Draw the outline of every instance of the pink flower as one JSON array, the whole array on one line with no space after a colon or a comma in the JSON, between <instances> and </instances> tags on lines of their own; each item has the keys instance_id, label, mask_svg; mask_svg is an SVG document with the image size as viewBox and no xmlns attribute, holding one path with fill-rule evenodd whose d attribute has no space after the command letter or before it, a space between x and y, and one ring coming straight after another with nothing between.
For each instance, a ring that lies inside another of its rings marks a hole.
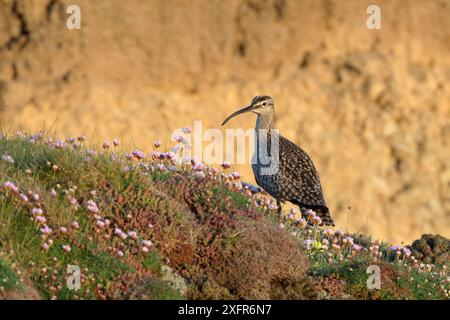
<instances>
[{"instance_id":1,"label":"pink flower","mask_svg":"<svg viewBox=\"0 0 450 320\"><path fill-rule=\"evenodd\" d=\"M124 255L123 251L119 251L121 250L117 251L117 255L120 257L123 257Z\"/></svg>"},{"instance_id":2,"label":"pink flower","mask_svg":"<svg viewBox=\"0 0 450 320\"><path fill-rule=\"evenodd\" d=\"M40 208L33 208L31 212L33 216L38 216L43 214L43 210Z\"/></svg>"},{"instance_id":3,"label":"pink flower","mask_svg":"<svg viewBox=\"0 0 450 320\"><path fill-rule=\"evenodd\" d=\"M43 243L41 246L41 247L44 251L48 251L49 247L50 246L46 243Z\"/></svg>"},{"instance_id":4,"label":"pink flower","mask_svg":"<svg viewBox=\"0 0 450 320\"><path fill-rule=\"evenodd\" d=\"M56 193L55 189L51 189L50 194L54 197L58 196L57 195L57 191Z\"/></svg>"},{"instance_id":5,"label":"pink flower","mask_svg":"<svg viewBox=\"0 0 450 320\"><path fill-rule=\"evenodd\" d=\"M79 225L77 221L73 221L71 224L71 226L75 229L79 229Z\"/></svg>"},{"instance_id":6,"label":"pink flower","mask_svg":"<svg viewBox=\"0 0 450 320\"><path fill-rule=\"evenodd\" d=\"M335 235L340 237L344 235L344 232L340 230L336 230L335 233Z\"/></svg>"},{"instance_id":7,"label":"pink flower","mask_svg":"<svg viewBox=\"0 0 450 320\"><path fill-rule=\"evenodd\" d=\"M101 228L105 227L105 223L103 221L99 220L96 222L96 226L100 228Z\"/></svg>"},{"instance_id":8,"label":"pink flower","mask_svg":"<svg viewBox=\"0 0 450 320\"><path fill-rule=\"evenodd\" d=\"M148 248L144 246L144 247L141 248L141 251L144 253L148 253L149 252L149 248Z\"/></svg>"},{"instance_id":9,"label":"pink flower","mask_svg":"<svg viewBox=\"0 0 450 320\"><path fill-rule=\"evenodd\" d=\"M44 225L44 227L40 229L40 232L45 235L51 234L52 233L52 229L50 228L46 225Z\"/></svg>"},{"instance_id":10,"label":"pink flower","mask_svg":"<svg viewBox=\"0 0 450 320\"><path fill-rule=\"evenodd\" d=\"M204 168L203 164L199 163L200 162L195 162L195 164L193 166L193 170L198 171L202 171Z\"/></svg>"},{"instance_id":11,"label":"pink flower","mask_svg":"<svg viewBox=\"0 0 450 320\"><path fill-rule=\"evenodd\" d=\"M156 159L160 159L161 155L161 153L157 151L152 151L151 153L151 157L156 160Z\"/></svg>"},{"instance_id":12,"label":"pink flower","mask_svg":"<svg viewBox=\"0 0 450 320\"><path fill-rule=\"evenodd\" d=\"M155 141L153 144L153 145L155 148L159 148L161 146L161 142L159 141Z\"/></svg>"},{"instance_id":13,"label":"pink flower","mask_svg":"<svg viewBox=\"0 0 450 320\"><path fill-rule=\"evenodd\" d=\"M71 251L71 247L68 245L62 245L63 250L68 253Z\"/></svg>"},{"instance_id":14,"label":"pink flower","mask_svg":"<svg viewBox=\"0 0 450 320\"><path fill-rule=\"evenodd\" d=\"M229 169L231 167L231 163L227 161L224 161L221 165L223 169Z\"/></svg>"},{"instance_id":15,"label":"pink flower","mask_svg":"<svg viewBox=\"0 0 450 320\"><path fill-rule=\"evenodd\" d=\"M135 231L129 231L128 234L129 237L135 240L136 238L137 240L137 232Z\"/></svg>"},{"instance_id":16,"label":"pink flower","mask_svg":"<svg viewBox=\"0 0 450 320\"><path fill-rule=\"evenodd\" d=\"M35 217L35 221L38 223L44 223L46 222L46 218L43 216L39 215Z\"/></svg>"},{"instance_id":17,"label":"pink flower","mask_svg":"<svg viewBox=\"0 0 450 320\"><path fill-rule=\"evenodd\" d=\"M116 235L123 240L124 240L128 237L127 236L123 231L118 228L117 227L114 231L115 236Z\"/></svg>"},{"instance_id":18,"label":"pink flower","mask_svg":"<svg viewBox=\"0 0 450 320\"><path fill-rule=\"evenodd\" d=\"M241 174L238 172L235 171L231 173L231 176L235 179L239 179L241 178Z\"/></svg>"},{"instance_id":19,"label":"pink flower","mask_svg":"<svg viewBox=\"0 0 450 320\"><path fill-rule=\"evenodd\" d=\"M117 139L113 139L113 145L116 146L120 145L120 141Z\"/></svg>"},{"instance_id":20,"label":"pink flower","mask_svg":"<svg viewBox=\"0 0 450 320\"><path fill-rule=\"evenodd\" d=\"M38 200L39 202L40 198L39 194L33 194L32 199L33 197L33 200L37 202Z\"/></svg>"},{"instance_id":21,"label":"pink flower","mask_svg":"<svg viewBox=\"0 0 450 320\"><path fill-rule=\"evenodd\" d=\"M92 200L88 200L86 204L88 211L90 211L92 213L98 213L99 211L97 204Z\"/></svg>"},{"instance_id":22,"label":"pink flower","mask_svg":"<svg viewBox=\"0 0 450 320\"><path fill-rule=\"evenodd\" d=\"M22 201L27 202L28 202L28 197L24 194L20 194L19 197L20 197Z\"/></svg>"},{"instance_id":23,"label":"pink flower","mask_svg":"<svg viewBox=\"0 0 450 320\"><path fill-rule=\"evenodd\" d=\"M332 248L336 250L340 250L340 248L341 248L338 244L334 243L332 244Z\"/></svg>"},{"instance_id":24,"label":"pink flower","mask_svg":"<svg viewBox=\"0 0 450 320\"><path fill-rule=\"evenodd\" d=\"M10 155L6 154L2 156L2 160L9 163L13 164L14 162L13 158Z\"/></svg>"},{"instance_id":25,"label":"pink flower","mask_svg":"<svg viewBox=\"0 0 450 320\"><path fill-rule=\"evenodd\" d=\"M67 232L67 228L63 226L62 225L59 229L61 233L66 233Z\"/></svg>"},{"instance_id":26,"label":"pink flower","mask_svg":"<svg viewBox=\"0 0 450 320\"><path fill-rule=\"evenodd\" d=\"M15 184L10 181L6 181L3 185L5 188L10 190L14 192L14 193L18 193L19 192L19 188L16 186L15 185Z\"/></svg>"},{"instance_id":27,"label":"pink flower","mask_svg":"<svg viewBox=\"0 0 450 320\"><path fill-rule=\"evenodd\" d=\"M308 239L304 241L304 243L306 247L306 248L309 252L312 248L312 245L314 241L310 239Z\"/></svg>"},{"instance_id":28,"label":"pink flower","mask_svg":"<svg viewBox=\"0 0 450 320\"><path fill-rule=\"evenodd\" d=\"M65 145L64 141L59 140L55 142L54 146L58 149L64 148L65 146Z\"/></svg>"},{"instance_id":29,"label":"pink flower","mask_svg":"<svg viewBox=\"0 0 450 320\"><path fill-rule=\"evenodd\" d=\"M140 160L145 158L145 153L143 151L139 150L138 151L137 149L133 151L132 154L134 157Z\"/></svg>"},{"instance_id":30,"label":"pink flower","mask_svg":"<svg viewBox=\"0 0 450 320\"><path fill-rule=\"evenodd\" d=\"M307 224L306 220L302 218L301 218L296 221L297 225L301 227L305 227Z\"/></svg>"},{"instance_id":31,"label":"pink flower","mask_svg":"<svg viewBox=\"0 0 450 320\"><path fill-rule=\"evenodd\" d=\"M110 224L110 220L108 219L104 219L104 224L107 226L111 225Z\"/></svg>"},{"instance_id":32,"label":"pink flower","mask_svg":"<svg viewBox=\"0 0 450 320\"><path fill-rule=\"evenodd\" d=\"M105 149L109 149L110 147L110 143L107 141L103 142L102 148L103 147Z\"/></svg>"},{"instance_id":33,"label":"pink flower","mask_svg":"<svg viewBox=\"0 0 450 320\"><path fill-rule=\"evenodd\" d=\"M146 247L150 247L154 245L153 244L151 240L142 240L142 245Z\"/></svg>"},{"instance_id":34,"label":"pink flower","mask_svg":"<svg viewBox=\"0 0 450 320\"><path fill-rule=\"evenodd\" d=\"M183 136L176 136L174 137L175 141L180 142L181 142L185 139L184 138Z\"/></svg>"},{"instance_id":35,"label":"pink flower","mask_svg":"<svg viewBox=\"0 0 450 320\"><path fill-rule=\"evenodd\" d=\"M324 234L328 237L332 236L334 233L334 231L332 229L328 228L324 230Z\"/></svg>"}]
</instances>

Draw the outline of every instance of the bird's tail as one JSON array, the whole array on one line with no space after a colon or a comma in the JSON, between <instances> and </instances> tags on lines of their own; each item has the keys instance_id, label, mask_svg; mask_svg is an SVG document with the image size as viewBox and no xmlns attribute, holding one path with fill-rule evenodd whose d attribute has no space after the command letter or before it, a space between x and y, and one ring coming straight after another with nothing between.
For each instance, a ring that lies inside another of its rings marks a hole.
<instances>
[{"instance_id":1,"label":"bird's tail","mask_svg":"<svg viewBox=\"0 0 450 320\"><path fill-rule=\"evenodd\" d=\"M309 210L312 210L321 218L322 222L320 226L326 225L324 226L335 226L334 222L331 216L331 214L327 206L314 206L314 207L307 205L299 205L300 209L302 213L302 215L306 216L306 212Z\"/></svg>"}]
</instances>

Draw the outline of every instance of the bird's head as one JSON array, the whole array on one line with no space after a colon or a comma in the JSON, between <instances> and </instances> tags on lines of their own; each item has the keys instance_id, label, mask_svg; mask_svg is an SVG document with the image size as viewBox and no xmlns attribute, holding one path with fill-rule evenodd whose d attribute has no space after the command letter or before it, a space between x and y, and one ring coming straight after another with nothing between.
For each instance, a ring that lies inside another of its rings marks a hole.
<instances>
[{"instance_id":1,"label":"bird's head","mask_svg":"<svg viewBox=\"0 0 450 320\"><path fill-rule=\"evenodd\" d=\"M252 101L251 104L235 112L229 116L223 121L222 125L226 124L230 119L240 114L248 112L253 112L259 115L272 115L274 110L274 103L273 99L269 96L255 96Z\"/></svg>"}]
</instances>

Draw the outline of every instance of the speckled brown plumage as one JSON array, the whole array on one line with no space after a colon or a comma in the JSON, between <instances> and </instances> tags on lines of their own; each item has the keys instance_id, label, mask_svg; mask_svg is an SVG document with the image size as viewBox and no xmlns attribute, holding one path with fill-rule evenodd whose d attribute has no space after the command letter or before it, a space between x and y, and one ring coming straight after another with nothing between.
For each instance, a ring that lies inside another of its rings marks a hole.
<instances>
[{"instance_id":1,"label":"speckled brown plumage","mask_svg":"<svg viewBox=\"0 0 450 320\"><path fill-rule=\"evenodd\" d=\"M315 211L322 220L323 225L334 225L334 223L324 198L319 176L312 161L307 153L297 145L280 135L273 127L273 116L274 112L273 99L267 96L256 96L249 106L233 114L224 121L224 124L231 118L240 113L251 111L258 114L255 131L255 154L252 163L252 167L257 184L265 190L273 197L277 200L279 211L281 211L281 203L287 201L298 206L304 216L308 209ZM272 161L278 160L278 169L270 174L264 174L264 169L267 169L273 163L267 163L267 158L263 159L266 153ZM275 145L272 151L272 144Z\"/></svg>"}]
</instances>

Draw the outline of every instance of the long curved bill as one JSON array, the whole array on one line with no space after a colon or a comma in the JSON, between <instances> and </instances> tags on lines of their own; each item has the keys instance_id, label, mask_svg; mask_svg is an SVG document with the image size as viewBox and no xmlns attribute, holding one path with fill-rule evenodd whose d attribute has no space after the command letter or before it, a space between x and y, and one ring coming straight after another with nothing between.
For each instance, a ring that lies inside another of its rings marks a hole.
<instances>
[{"instance_id":1,"label":"long curved bill","mask_svg":"<svg viewBox=\"0 0 450 320\"><path fill-rule=\"evenodd\" d=\"M229 116L223 121L222 126L226 124L230 119L240 114L252 111L254 109L252 105L247 106L235 112Z\"/></svg>"}]
</instances>

